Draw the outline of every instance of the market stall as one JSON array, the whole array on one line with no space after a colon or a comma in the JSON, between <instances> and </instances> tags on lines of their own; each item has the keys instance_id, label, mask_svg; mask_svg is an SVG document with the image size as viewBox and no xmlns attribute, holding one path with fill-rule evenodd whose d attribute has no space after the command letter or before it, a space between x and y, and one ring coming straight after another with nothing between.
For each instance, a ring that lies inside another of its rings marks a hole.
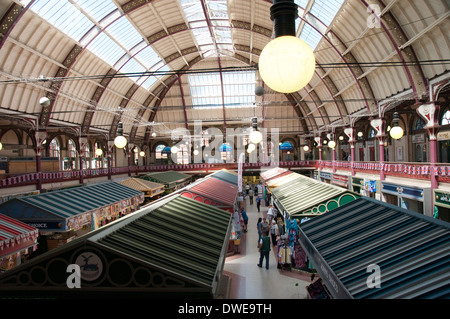
<instances>
[{"instance_id":1,"label":"market stall","mask_svg":"<svg viewBox=\"0 0 450 319\"><path fill-rule=\"evenodd\" d=\"M237 173L234 172L229 170L223 169L222 169L208 175L210 177L216 178L227 182L236 185L238 185L238 177Z\"/></svg>"},{"instance_id":2,"label":"market stall","mask_svg":"<svg viewBox=\"0 0 450 319\"><path fill-rule=\"evenodd\" d=\"M276 167L260 172L261 182L264 183L274 178L280 177L286 174L288 174L293 173L287 169L282 168L278 167Z\"/></svg>"},{"instance_id":3,"label":"market stall","mask_svg":"<svg viewBox=\"0 0 450 319\"><path fill-rule=\"evenodd\" d=\"M149 181L138 178L129 178L118 182L121 184L136 190L144 193L144 201L156 199L160 197L164 192L164 185L162 184Z\"/></svg>"},{"instance_id":4,"label":"market stall","mask_svg":"<svg viewBox=\"0 0 450 319\"><path fill-rule=\"evenodd\" d=\"M37 246L38 230L26 224L0 213L0 273L21 264L21 258L36 250Z\"/></svg>"},{"instance_id":5,"label":"market stall","mask_svg":"<svg viewBox=\"0 0 450 319\"><path fill-rule=\"evenodd\" d=\"M228 253L231 254L237 250L234 244L240 242L241 231L240 219L234 219L234 213L238 208L237 198L238 194L238 186L232 183L227 182L221 179L213 178L210 175L202 179L198 180L194 183L187 186L180 192L181 195L221 209L226 211L233 215L232 229L229 242Z\"/></svg>"},{"instance_id":6,"label":"market stall","mask_svg":"<svg viewBox=\"0 0 450 319\"><path fill-rule=\"evenodd\" d=\"M120 217L128 214L138 209L144 198L143 193L115 182L107 182L86 186L78 187L12 199L0 205L0 213L13 218L38 229L41 235L46 235L49 250L75 239L76 231L90 231L106 224Z\"/></svg>"},{"instance_id":7,"label":"market stall","mask_svg":"<svg viewBox=\"0 0 450 319\"><path fill-rule=\"evenodd\" d=\"M34 258L7 273L0 276L0 294L5 293L11 298L27 294L28 298L74 299L82 297L91 300L110 298L118 300L134 299L181 298L216 298L220 292L221 285L226 278L222 275L226 254L230 229L231 215L227 212L185 197L176 194L163 198L142 209L47 253ZM79 287L72 289L68 285L75 283L67 278L73 274L67 272L68 265L78 265L80 269Z\"/></svg>"},{"instance_id":8,"label":"market stall","mask_svg":"<svg viewBox=\"0 0 450 319\"><path fill-rule=\"evenodd\" d=\"M188 184L191 180L191 175L175 171L167 171L163 172L159 172L149 173L138 177L144 180L150 181L164 185L164 189L166 194L182 188Z\"/></svg>"},{"instance_id":9,"label":"market stall","mask_svg":"<svg viewBox=\"0 0 450 319\"><path fill-rule=\"evenodd\" d=\"M349 203L301 224L299 241L317 270L332 298L373 299L449 298L450 268L449 256L450 224L430 217L367 197L362 197Z\"/></svg>"}]
</instances>

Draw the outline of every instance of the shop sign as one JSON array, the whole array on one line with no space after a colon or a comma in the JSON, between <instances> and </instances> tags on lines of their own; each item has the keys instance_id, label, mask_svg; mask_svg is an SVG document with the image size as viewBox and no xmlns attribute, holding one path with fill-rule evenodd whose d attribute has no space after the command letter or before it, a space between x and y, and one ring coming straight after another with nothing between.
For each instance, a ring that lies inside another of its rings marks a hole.
<instances>
[{"instance_id":1,"label":"shop sign","mask_svg":"<svg viewBox=\"0 0 450 319\"><path fill-rule=\"evenodd\" d=\"M437 135L437 140L439 141L450 140L450 131L445 131L443 132L439 132Z\"/></svg>"},{"instance_id":2,"label":"shop sign","mask_svg":"<svg viewBox=\"0 0 450 319\"><path fill-rule=\"evenodd\" d=\"M443 193L435 191L435 196L436 202L441 204L450 205L450 194L448 193Z\"/></svg>"},{"instance_id":3,"label":"shop sign","mask_svg":"<svg viewBox=\"0 0 450 319\"><path fill-rule=\"evenodd\" d=\"M320 177L327 179L331 179L331 174L329 173L324 172L320 172Z\"/></svg>"},{"instance_id":4,"label":"shop sign","mask_svg":"<svg viewBox=\"0 0 450 319\"><path fill-rule=\"evenodd\" d=\"M412 135L412 143L423 143L425 142L425 138L424 134L414 134L416 135Z\"/></svg>"},{"instance_id":5,"label":"shop sign","mask_svg":"<svg viewBox=\"0 0 450 319\"><path fill-rule=\"evenodd\" d=\"M56 230L63 229L63 224L62 222L58 222L38 221L28 221L20 220L23 222L32 227L42 230L51 230L55 229Z\"/></svg>"},{"instance_id":6,"label":"shop sign","mask_svg":"<svg viewBox=\"0 0 450 319\"><path fill-rule=\"evenodd\" d=\"M87 251L85 251L78 256L75 262L80 268L80 275L83 280L88 281L93 281L99 278L102 273L103 269L103 265L102 261L99 256L94 253Z\"/></svg>"},{"instance_id":7,"label":"shop sign","mask_svg":"<svg viewBox=\"0 0 450 319\"><path fill-rule=\"evenodd\" d=\"M369 192L373 192L372 193L376 192L376 180L364 179L364 189Z\"/></svg>"}]
</instances>

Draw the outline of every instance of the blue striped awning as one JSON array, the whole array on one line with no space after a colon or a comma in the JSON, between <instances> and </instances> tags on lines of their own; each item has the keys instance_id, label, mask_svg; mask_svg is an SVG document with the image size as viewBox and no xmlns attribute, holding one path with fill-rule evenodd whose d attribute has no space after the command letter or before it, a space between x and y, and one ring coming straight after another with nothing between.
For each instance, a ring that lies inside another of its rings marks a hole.
<instances>
[{"instance_id":1,"label":"blue striped awning","mask_svg":"<svg viewBox=\"0 0 450 319\"><path fill-rule=\"evenodd\" d=\"M334 298L371 299L427 299L450 298L450 223L445 222L366 197L362 197L347 204L301 224L299 240L311 261Z\"/></svg>"}]
</instances>

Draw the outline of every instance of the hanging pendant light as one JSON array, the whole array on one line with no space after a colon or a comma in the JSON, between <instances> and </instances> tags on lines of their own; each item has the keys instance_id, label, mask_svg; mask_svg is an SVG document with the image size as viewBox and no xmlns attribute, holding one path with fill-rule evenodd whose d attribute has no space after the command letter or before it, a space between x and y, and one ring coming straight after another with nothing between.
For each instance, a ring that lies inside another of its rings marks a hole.
<instances>
[{"instance_id":1,"label":"hanging pendant light","mask_svg":"<svg viewBox=\"0 0 450 319\"><path fill-rule=\"evenodd\" d=\"M315 59L313 51L306 42L296 37L295 26L295 21L298 17L298 7L293 0L274 0L270 12L271 19L274 23L274 32L275 38L266 45L260 55L258 66L261 77L266 84L272 89L278 92L285 93L290 93L298 91L307 85L314 75L315 67Z\"/></svg>"},{"instance_id":2,"label":"hanging pendant light","mask_svg":"<svg viewBox=\"0 0 450 319\"><path fill-rule=\"evenodd\" d=\"M123 124L120 122L119 121L118 128L118 135L114 140L114 145L118 148L124 148L127 144L127 140L123 135Z\"/></svg>"},{"instance_id":3,"label":"hanging pendant light","mask_svg":"<svg viewBox=\"0 0 450 319\"><path fill-rule=\"evenodd\" d=\"M390 132L390 136L395 139L399 139L403 136L404 132L402 128L399 125L399 117L398 112L394 112L393 117L393 125L389 132Z\"/></svg>"}]
</instances>

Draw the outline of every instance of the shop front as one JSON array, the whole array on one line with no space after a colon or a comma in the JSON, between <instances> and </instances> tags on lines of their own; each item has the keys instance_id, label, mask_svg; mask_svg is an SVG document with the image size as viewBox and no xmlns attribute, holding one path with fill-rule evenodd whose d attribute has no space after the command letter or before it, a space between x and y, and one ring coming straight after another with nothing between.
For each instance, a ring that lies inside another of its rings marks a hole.
<instances>
[{"instance_id":1,"label":"shop front","mask_svg":"<svg viewBox=\"0 0 450 319\"><path fill-rule=\"evenodd\" d=\"M385 182L381 182L381 192L385 199L385 202L429 216L432 216L431 207L431 189L428 187L415 187L404 185Z\"/></svg>"},{"instance_id":2,"label":"shop front","mask_svg":"<svg viewBox=\"0 0 450 319\"><path fill-rule=\"evenodd\" d=\"M332 178L332 173L321 171L320 170L319 176L319 180L322 182L329 184L331 184Z\"/></svg>"},{"instance_id":3,"label":"shop front","mask_svg":"<svg viewBox=\"0 0 450 319\"><path fill-rule=\"evenodd\" d=\"M381 183L379 179L366 178L356 177L351 177L351 189L355 192L365 196L380 200L381 199L380 190Z\"/></svg>"},{"instance_id":4,"label":"shop front","mask_svg":"<svg viewBox=\"0 0 450 319\"><path fill-rule=\"evenodd\" d=\"M367 197L361 197L326 214L319 216L301 224L299 241L319 274L323 284L332 299L446 299L450 297L448 286L450 279L450 265L448 261L448 243L450 239L450 224L439 220Z\"/></svg>"},{"instance_id":5,"label":"shop front","mask_svg":"<svg viewBox=\"0 0 450 319\"><path fill-rule=\"evenodd\" d=\"M443 190L435 189L434 191L433 189L434 197L434 201L435 209L434 207L433 217L443 221L450 222L450 190Z\"/></svg>"},{"instance_id":6,"label":"shop front","mask_svg":"<svg viewBox=\"0 0 450 319\"><path fill-rule=\"evenodd\" d=\"M162 184L149 181L138 178L129 178L118 182L121 184L134 189L140 191L144 193L144 199L145 203L155 200L161 197L164 193L164 185Z\"/></svg>"},{"instance_id":7,"label":"shop front","mask_svg":"<svg viewBox=\"0 0 450 319\"><path fill-rule=\"evenodd\" d=\"M349 186L350 177L346 175L333 174L331 184L342 187L346 189L350 189Z\"/></svg>"}]
</instances>

